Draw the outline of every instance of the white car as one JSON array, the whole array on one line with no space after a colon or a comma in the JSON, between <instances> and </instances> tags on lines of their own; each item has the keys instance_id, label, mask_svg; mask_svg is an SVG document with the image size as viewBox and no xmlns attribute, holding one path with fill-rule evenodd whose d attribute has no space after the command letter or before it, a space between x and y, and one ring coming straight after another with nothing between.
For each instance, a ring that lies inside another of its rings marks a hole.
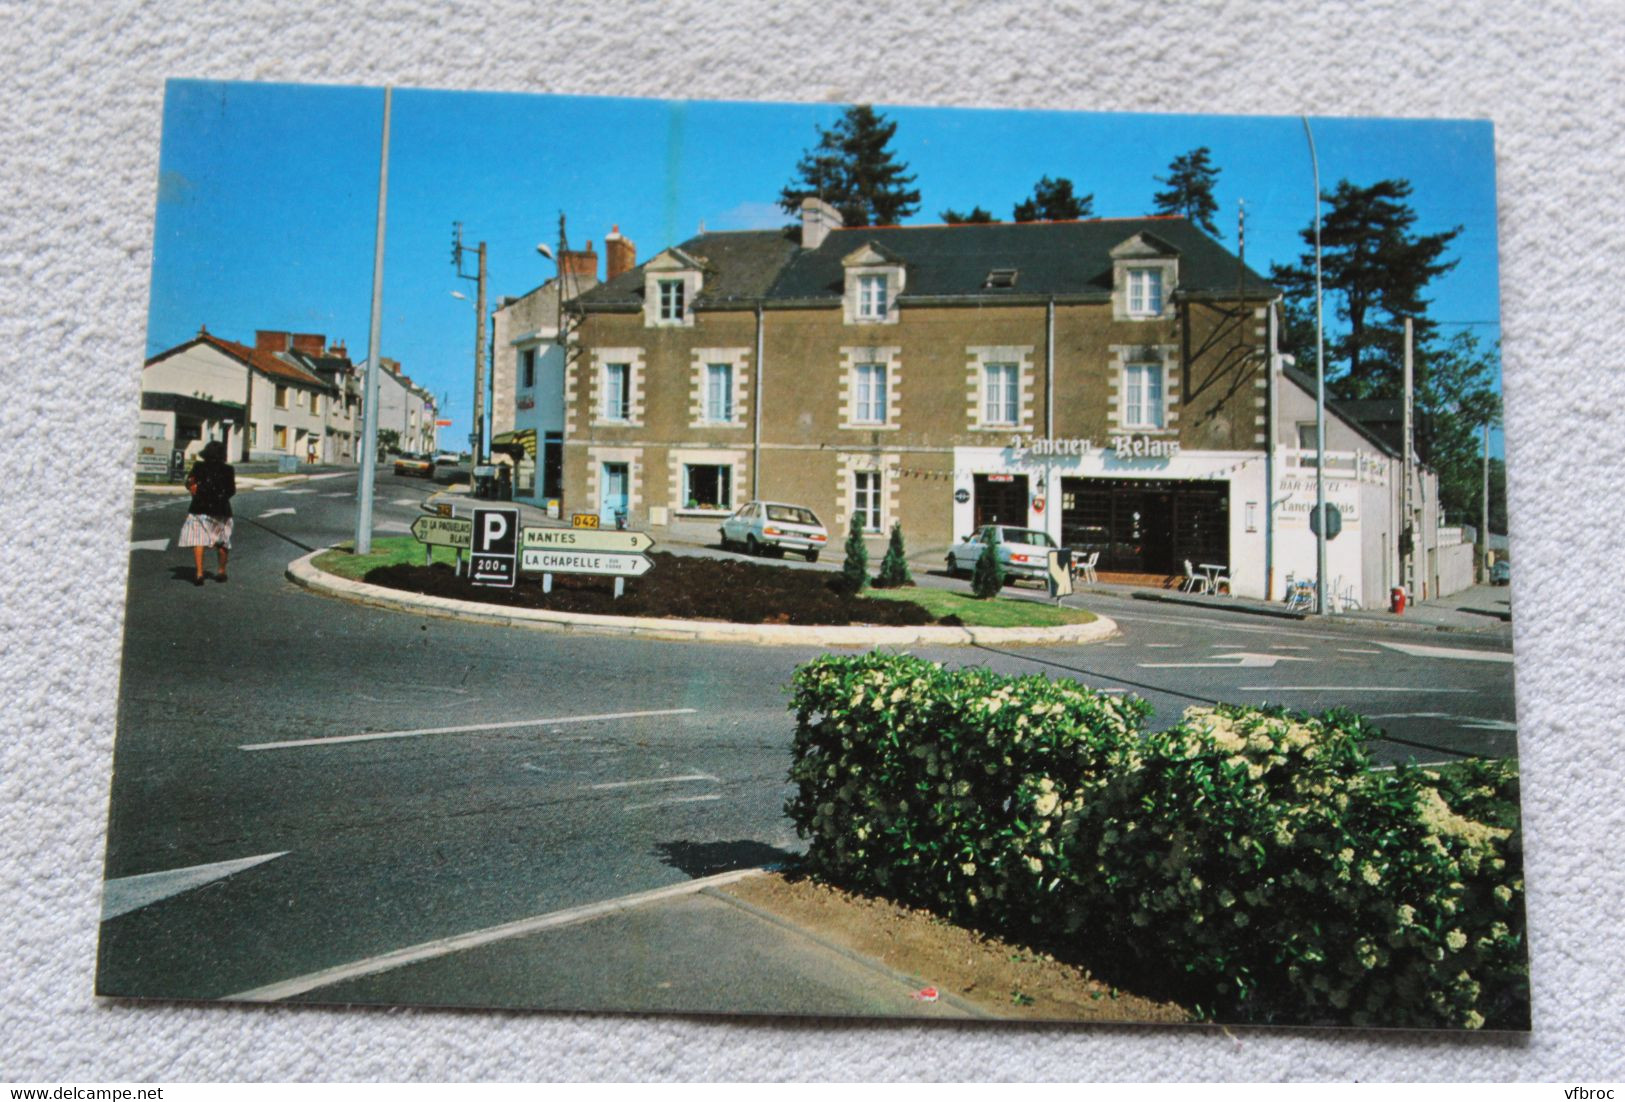
<instances>
[{"instance_id":1,"label":"white car","mask_svg":"<svg viewBox=\"0 0 1625 1102\"><path fill-rule=\"evenodd\" d=\"M1045 579L1048 575L1048 552L1060 546L1046 533L1038 530L998 525L986 525L950 548L947 558L947 571L954 576L970 576L986 545L996 539L996 554L1007 579Z\"/></svg>"},{"instance_id":2,"label":"white car","mask_svg":"<svg viewBox=\"0 0 1625 1102\"><path fill-rule=\"evenodd\" d=\"M771 502L751 502L742 506L723 522L720 528L722 547L729 550L742 546L753 556L770 549L779 553L788 550L804 555L808 562L816 562L828 541L828 532L810 509L801 506Z\"/></svg>"}]
</instances>

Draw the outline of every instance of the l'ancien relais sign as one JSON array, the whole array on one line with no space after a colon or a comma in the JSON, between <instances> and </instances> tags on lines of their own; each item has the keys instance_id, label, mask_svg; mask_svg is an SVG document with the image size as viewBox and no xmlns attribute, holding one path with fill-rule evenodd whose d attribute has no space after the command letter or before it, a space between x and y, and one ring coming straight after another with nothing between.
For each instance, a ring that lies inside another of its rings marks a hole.
<instances>
[{"instance_id":1,"label":"l'ancien relais sign","mask_svg":"<svg viewBox=\"0 0 1625 1102\"><path fill-rule=\"evenodd\" d=\"M1032 459L1081 457L1091 454L1097 449L1092 438L1056 438L1016 435L1012 436L1009 449L1015 456ZM1179 454L1181 446L1177 440L1158 438L1143 434L1118 434L1110 436L1102 451L1109 452L1120 458L1173 458Z\"/></svg>"}]
</instances>

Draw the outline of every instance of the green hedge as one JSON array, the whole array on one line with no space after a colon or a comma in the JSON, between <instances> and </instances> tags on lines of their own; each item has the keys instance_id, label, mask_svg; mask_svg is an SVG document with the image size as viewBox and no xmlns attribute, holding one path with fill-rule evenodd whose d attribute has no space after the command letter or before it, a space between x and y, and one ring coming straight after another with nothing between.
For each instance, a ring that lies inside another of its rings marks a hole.
<instances>
[{"instance_id":1,"label":"green hedge","mask_svg":"<svg viewBox=\"0 0 1625 1102\"><path fill-rule=\"evenodd\" d=\"M983 669L952 670L905 655L822 657L796 671L792 706L798 719L787 812L809 844L809 867L824 878L930 909L978 928L1130 958L1136 970L1184 991L1210 1016L1257 1022L1344 1022L1385 1026L1524 1027L1528 1013L1521 870L1515 826L1516 774L1511 764L1485 762L1452 767L1448 774L1412 768L1373 772L1363 746L1370 733L1359 718L1343 712L1316 717L1236 706L1191 712L1169 731L1146 732L1149 704L1038 676L1012 679Z\"/></svg>"}]
</instances>

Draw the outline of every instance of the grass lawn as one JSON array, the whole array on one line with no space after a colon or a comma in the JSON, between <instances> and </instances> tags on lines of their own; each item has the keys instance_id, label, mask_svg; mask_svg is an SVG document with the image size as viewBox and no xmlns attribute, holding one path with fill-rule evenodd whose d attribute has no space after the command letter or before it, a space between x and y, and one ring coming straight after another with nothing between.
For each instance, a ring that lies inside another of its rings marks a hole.
<instances>
[{"instance_id":1,"label":"grass lawn","mask_svg":"<svg viewBox=\"0 0 1625 1102\"><path fill-rule=\"evenodd\" d=\"M983 600L962 593L932 588L907 587L887 590L866 588L862 596L891 600L911 601L922 606L938 618L954 614L968 627L1044 627L1088 623L1098 618L1093 613L1079 609L1027 600L999 598Z\"/></svg>"},{"instance_id":2,"label":"grass lawn","mask_svg":"<svg viewBox=\"0 0 1625 1102\"><path fill-rule=\"evenodd\" d=\"M377 567L400 564L422 565L424 561L424 546L410 536L374 537L370 554L358 556L352 553L353 542L348 541L318 555L312 563L318 569L350 580L361 580L367 572ZM454 554L450 547L433 547L434 562L454 563Z\"/></svg>"}]
</instances>

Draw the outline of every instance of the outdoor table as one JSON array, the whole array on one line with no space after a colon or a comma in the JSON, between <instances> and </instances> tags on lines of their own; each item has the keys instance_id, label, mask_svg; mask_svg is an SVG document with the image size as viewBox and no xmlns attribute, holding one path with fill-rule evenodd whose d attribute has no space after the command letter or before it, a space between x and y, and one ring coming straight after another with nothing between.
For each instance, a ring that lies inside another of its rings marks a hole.
<instances>
[{"instance_id":1,"label":"outdoor table","mask_svg":"<svg viewBox=\"0 0 1625 1102\"><path fill-rule=\"evenodd\" d=\"M1217 584L1220 576L1226 568L1222 564L1198 563L1198 567L1206 576L1206 592L1213 595L1218 595Z\"/></svg>"}]
</instances>

